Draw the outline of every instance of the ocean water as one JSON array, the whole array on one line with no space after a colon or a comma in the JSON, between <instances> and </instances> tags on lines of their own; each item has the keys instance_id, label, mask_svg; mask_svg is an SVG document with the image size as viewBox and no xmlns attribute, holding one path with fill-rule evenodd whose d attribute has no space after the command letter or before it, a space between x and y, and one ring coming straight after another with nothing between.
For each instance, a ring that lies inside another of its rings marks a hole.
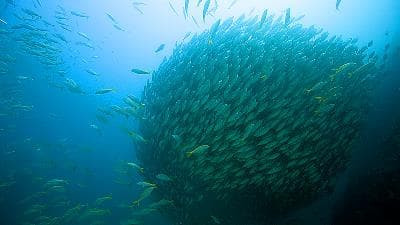
<instances>
[{"instance_id":1,"label":"ocean water","mask_svg":"<svg viewBox=\"0 0 400 225\"><path fill-rule=\"evenodd\" d=\"M0 224L8 225L21 224L155 224L244 224L400 224L395 209L400 200L399 163L400 155L400 2L393 0L260 1L252 0L141 0L100 1L54 0L0 0ZM311 65L308 71L287 62L298 62L304 52L325 48L299 41L309 32L316 32L321 28L330 36L320 42L334 45L316 55L306 54L302 65ZM302 153L307 163L296 172L290 169L291 155ZM259 98L271 99L267 108L251 120L252 113L263 106ZM260 120L259 132L271 128L259 136L249 129L255 125ZM300 99L299 94L312 94L312 101L293 102ZM224 105L231 108L221 114L211 114L207 107L221 111ZM298 142L301 150L288 153L283 151ZM300 129L287 125L278 128L285 121L299 122ZM350 78L334 85L328 86L343 74ZM296 135L308 132L314 134L298 141ZM244 73L244 68L249 68L249 78L238 81ZM221 76L222 67L226 64L231 72ZM258 70L264 65L274 68L265 73ZM316 27L299 34L296 28ZM288 43L286 37L291 41L292 52L284 49ZM259 144L267 138L272 138L268 145ZM331 155L329 146L339 143ZM340 123L348 115L352 122ZM301 117L308 108L311 116ZM263 23L262 16L266 9L268 13ZM213 84L211 77L222 78ZM275 30L265 28L273 25L277 21ZM247 145L250 152L240 152ZM324 112L320 107L333 106ZM315 77L307 80L296 76ZM236 22L226 23L232 16ZM247 182L245 178L254 178L254 182ZM373 64L373 69L361 66ZM330 155L328 160L323 160L323 155ZM339 47L344 43L351 47ZM254 109L248 110L254 101Z\"/></svg>"}]
</instances>

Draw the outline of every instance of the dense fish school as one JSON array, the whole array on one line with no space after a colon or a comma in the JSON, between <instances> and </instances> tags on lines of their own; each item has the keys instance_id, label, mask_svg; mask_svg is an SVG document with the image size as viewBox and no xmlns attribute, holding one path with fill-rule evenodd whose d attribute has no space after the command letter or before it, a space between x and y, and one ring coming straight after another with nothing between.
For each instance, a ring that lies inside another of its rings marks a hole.
<instances>
[{"instance_id":1,"label":"dense fish school","mask_svg":"<svg viewBox=\"0 0 400 225\"><path fill-rule=\"evenodd\" d=\"M377 67L378 56L367 57L367 47L358 48L356 39L344 40L314 27L304 27L293 18L267 16L266 10L261 20L257 17L247 19L243 16L216 22L209 30L195 36L188 42L177 46L170 58L164 61L146 85L142 100L144 107L140 128L144 141L137 141L137 156L145 169L143 175L149 180L157 180L157 174L167 174L171 180L167 182L158 182L152 197L171 200L175 203L169 207L169 214L185 224L211 224L216 221L226 224L248 224L252 221L262 224L268 219L262 217L265 213L254 214L258 210L266 208L282 211L313 200L333 187L337 175L348 163L352 147L358 139L361 124L369 103L369 96L381 72Z\"/></svg>"}]
</instances>

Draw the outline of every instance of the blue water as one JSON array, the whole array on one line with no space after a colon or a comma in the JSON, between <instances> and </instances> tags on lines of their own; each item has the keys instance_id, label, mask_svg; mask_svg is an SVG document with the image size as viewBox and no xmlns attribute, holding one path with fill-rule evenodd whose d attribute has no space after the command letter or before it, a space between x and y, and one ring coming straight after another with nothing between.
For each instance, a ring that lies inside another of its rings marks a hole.
<instances>
[{"instance_id":1,"label":"blue water","mask_svg":"<svg viewBox=\"0 0 400 225\"><path fill-rule=\"evenodd\" d=\"M342 0L339 11L335 9L336 0L300 0L273 1L239 0L232 8L227 9L233 0L218 0L218 9L203 22L201 17L202 7L196 7L197 1L191 0L189 6L189 16L186 20L182 12L184 0L170 0L179 15L175 15L166 0L118 1L99 0L95 1L61 0L0 0L0 30L8 33L0 35L0 56L12 56L16 61L0 64L6 72L0 76L0 224L11 225L32 221L39 216L60 217L69 209L79 204L94 208L96 199L112 194L112 200L104 204L103 208L111 211L110 215L98 219L104 224L117 224L131 217L130 208L120 206L129 205L138 197L142 190L136 183L142 180L141 174L132 169L125 174L117 171L118 166L131 162L136 162L134 144L123 128L135 130L138 122L132 117L127 118L114 112L112 116L107 116L108 122L104 123L96 119L99 107L124 106L123 98L130 94L140 98L144 86L151 76L133 74L130 69L137 68L154 72L165 57L171 55L176 43L180 43L187 32L196 33L208 29L218 18L239 17L242 13L254 15L261 14L267 7L272 13L281 14L287 8L291 8L293 16L306 15L301 24L315 25L344 38L358 37L360 46L374 40L372 50L383 56L385 47L389 42L393 51L400 46L400 2L395 0ZM376 158L379 142L389 131L394 119L399 113L400 91L399 60L398 56L390 63L390 71L375 91L367 125L362 133L362 143L355 149L349 168L342 176L337 189L329 200L322 199L317 203L326 206L321 214L329 216L330 204L324 203L340 196L350 174L360 175L371 166L383 166ZM28 54L18 38L31 38L27 30L12 28L21 24L30 24L35 27L45 28L48 35L57 33L63 35L67 43L55 38L61 44L50 44L57 47L57 58L63 62L59 66L47 67L39 62L36 57ZM61 179L68 182L62 195L63 201L55 200L57 194L37 198L27 201L23 200L43 191L43 185L51 179ZM35 204L47 206L58 202L69 202L67 206L41 212L31 217L23 214ZM304 224L329 224L324 220L314 220L310 212L319 206L312 206L291 215L308 218ZM60 7L65 10L70 31L65 30L56 22L55 11L60 11ZM81 86L85 94L72 93L64 87L65 78L72 79ZM157 214L145 219L148 224L170 224L167 217ZM111 88L115 91L101 95L93 94L101 88ZM115 28L107 13L113 16L123 31ZM23 13L22 9L29 9L38 14L40 18ZM14 105L34 106L31 110L25 111ZM88 18L71 15L71 11L87 14ZM77 42L90 43L94 49L78 45ZM166 48L158 53L154 52L162 43ZM135 1L145 3L137 6L144 14L134 8ZM128 184L120 184L115 181L122 178ZM90 75L87 70L95 71L99 76ZM85 34L91 40L86 40L78 32ZM59 75L60 70L65 71L65 77ZM17 16L23 16L26 20L19 20ZM193 22L192 16L197 20L198 26ZM81 223L92 224L95 220ZM43 20L53 25L46 26ZM62 86L58 89L54 84Z\"/></svg>"}]
</instances>

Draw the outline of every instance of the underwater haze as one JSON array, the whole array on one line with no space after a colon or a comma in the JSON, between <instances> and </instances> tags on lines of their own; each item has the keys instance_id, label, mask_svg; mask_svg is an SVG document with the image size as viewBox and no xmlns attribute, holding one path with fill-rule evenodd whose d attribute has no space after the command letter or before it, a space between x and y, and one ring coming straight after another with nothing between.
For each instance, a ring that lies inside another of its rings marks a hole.
<instances>
[{"instance_id":1,"label":"underwater haze","mask_svg":"<svg viewBox=\"0 0 400 225\"><path fill-rule=\"evenodd\" d=\"M400 218L396 209L400 199L400 2L396 0L159 0L50 0L0 0L0 225L191 225L218 224L241 225L293 225L400 224Z\"/></svg>"}]
</instances>

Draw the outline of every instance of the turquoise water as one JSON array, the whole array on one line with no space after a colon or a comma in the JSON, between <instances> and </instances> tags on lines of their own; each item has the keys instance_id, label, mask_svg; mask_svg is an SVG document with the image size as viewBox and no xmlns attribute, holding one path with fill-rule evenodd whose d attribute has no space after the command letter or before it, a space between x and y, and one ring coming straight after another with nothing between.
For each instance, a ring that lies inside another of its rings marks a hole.
<instances>
[{"instance_id":1,"label":"turquoise water","mask_svg":"<svg viewBox=\"0 0 400 225\"><path fill-rule=\"evenodd\" d=\"M195 35L207 30L220 19L224 21L232 16L236 19L245 14L247 18L260 17L267 8L269 14L285 15L287 7L291 9L290 19L305 16L297 22L307 27L313 25L345 40L358 38L356 45L360 48L373 42L366 52L377 54L379 69L383 75L379 77L368 101L369 111L364 115L366 119L361 128L359 137L352 149L346 170L339 172L336 184L329 193L314 199L306 204L279 215L273 215L274 220L263 221L259 224L333 224L343 224L336 206L351 189L352 182L374 171L386 172L398 171L398 141L400 121L399 116L400 83L399 72L399 19L400 3L394 0L372 1L341 1L336 10L336 0L322 1L313 0L295 1L218 0L188 1L186 14L184 0L102 1L89 1L1 0L0 5L0 123L0 223L5 225L22 224L161 224L199 224L175 216L167 210L140 211L155 201L156 197L149 195L139 207L133 203L143 194L144 188L136 183L144 181L154 183L140 168L147 169L136 157L137 143L141 136L140 123L146 119L141 118L141 100L145 84L151 81L153 72L157 71L164 58L168 59L180 43L189 43ZM202 210L193 210L191 216L208 217L208 224L228 224L222 215L202 215ZM399 193L388 189L394 195L388 201L382 196L383 203L399 200ZM270 211L258 211L246 216L255 218ZM368 180L361 182L361 187L368 187ZM374 196L373 191L369 190L367 196ZM377 214L383 216L375 204ZM351 209L345 211L352 216ZM211 5L205 10L208 1Z\"/></svg>"}]
</instances>

